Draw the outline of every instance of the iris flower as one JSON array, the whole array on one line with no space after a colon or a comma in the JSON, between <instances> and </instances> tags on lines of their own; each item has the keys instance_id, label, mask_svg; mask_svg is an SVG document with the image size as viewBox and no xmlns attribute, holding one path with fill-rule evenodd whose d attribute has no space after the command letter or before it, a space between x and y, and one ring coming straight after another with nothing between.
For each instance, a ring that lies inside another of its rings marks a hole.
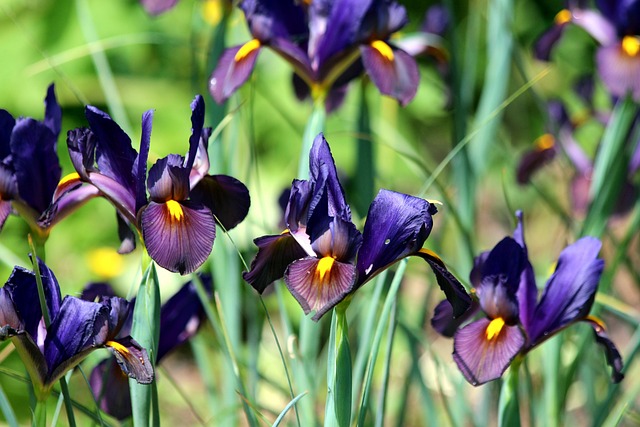
<instances>
[{"instance_id":1,"label":"iris flower","mask_svg":"<svg viewBox=\"0 0 640 427\"><path fill-rule=\"evenodd\" d=\"M27 369L39 400L46 397L53 386L67 371L77 365L92 351L99 348L108 348L113 354L122 371L140 383L147 384L153 380L154 373L146 351L130 335L121 333L124 321L128 316L130 307L127 301L119 298L107 298L98 303L86 301L72 296L61 298L59 285L51 270L42 262L38 260L50 324L47 328L44 314L41 310L35 273L16 266L5 285L0 290L0 340L11 339Z\"/></svg>"},{"instance_id":2,"label":"iris flower","mask_svg":"<svg viewBox=\"0 0 640 427\"><path fill-rule=\"evenodd\" d=\"M344 0L314 1L307 5L291 0L245 0L240 3L253 38L245 44L229 48L223 54L210 79L210 91L216 102L221 103L233 94L247 79L252 71L261 48L267 46L291 63L295 71L294 84L298 96L303 98L309 95L314 99L324 99L329 110L339 105L346 92L346 84L365 70L382 94L389 95L405 105L413 98L417 90L419 79L418 67L412 56L389 41L391 35L401 29L408 21L405 9L396 2L388 0Z\"/></svg>"},{"instance_id":3,"label":"iris flower","mask_svg":"<svg viewBox=\"0 0 640 427\"><path fill-rule=\"evenodd\" d=\"M45 118L42 122L31 118L15 118L5 110L0 109L0 230L9 215L14 211L20 214L28 223L31 229L42 239L46 239L49 229L40 225L37 220L50 205L57 183L62 175L56 149L57 141L61 128L61 109L57 102L53 84L49 86L45 100Z\"/></svg>"},{"instance_id":4,"label":"iris flower","mask_svg":"<svg viewBox=\"0 0 640 427\"><path fill-rule=\"evenodd\" d=\"M202 323L205 313L197 293L195 284L190 280L173 296L162 305L160 313L159 341L157 354L155 360L156 366L168 354L194 336ZM116 358L111 357L102 361L92 370L89 381L95 397L103 411L117 419L122 420L131 416L132 411L128 380L124 372L118 367ZM99 302L114 296L113 290L107 283L89 285L83 292L82 298L91 301L95 300ZM129 334L131 328L134 299L131 303L131 309L122 329L120 335ZM210 275L201 275L200 279L205 289L211 292L213 284Z\"/></svg>"},{"instance_id":5,"label":"iris flower","mask_svg":"<svg viewBox=\"0 0 640 427\"><path fill-rule=\"evenodd\" d=\"M376 275L397 261L411 255L419 256L428 262L436 275L439 284L454 307L454 315L460 315L469 307L470 299L462 287L436 255L422 247L432 228L432 217L437 211L434 205L422 199L382 189L370 206L363 234L352 223L350 209L346 202L329 147L323 135L319 134L315 139L310 154L310 180L293 180L285 218L288 228L281 234L260 237L254 240L259 249L249 271L242 276L261 294L271 282L283 277L288 288L306 313L315 310L314 320L318 320L328 311Z\"/></svg>"},{"instance_id":6,"label":"iris flower","mask_svg":"<svg viewBox=\"0 0 640 427\"><path fill-rule=\"evenodd\" d=\"M211 128L203 128L204 116L204 100L198 95L191 104L192 133L189 142L189 151L186 157L174 154L160 159L147 171L147 160L149 152L152 115L151 109L143 115L140 154L132 148L130 138L107 114L89 105L85 111L90 127L69 131L67 140L71 159L77 172L64 178L56 189L55 202L42 222L48 223L58 220L73 208L96 196L106 197L118 210L119 230L123 243L120 252L127 252L135 248L135 237L129 226L136 228L151 258L161 266L171 271L186 274L194 271L209 257L215 237L216 218L226 230L236 226L247 214L250 203L248 190L241 182L227 175L210 175L207 148Z\"/></svg>"},{"instance_id":7,"label":"iris flower","mask_svg":"<svg viewBox=\"0 0 640 427\"><path fill-rule=\"evenodd\" d=\"M610 93L616 97L624 97L629 93L635 101L640 101L640 0L596 0L597 11L578 7L570 7L559 12L556 16L554 26L541 37L535 47L536 57L545 60L549 59L551 49L560 38L566 26L572 23L581 27L589 33L600 45L596 53L596 62L599 75Z\"/></svg>"},{"instance_id":8,"label":"iris flower","mask_svg":"<svg viewBox=\"0 0 640 427\"><path fill-rule=\"evenodd\" d=\"M438 305L432 323L439 332L454 337L454 348L453 357L463 375L472 385L479 385L500 377L516 356L523 355L569 325L581 321L592 326L597 342L603 346L607 360L612 369L612 378L615 383L622 380L622 359L617 349L606 333L603 323L599 319L588 315L594 300L604 263L598 256L601 246L600 240L592 237L583 237L567 247L561 252L555 271L549 278L539 301L534 272L528 257L524 237L521 212L517 212L519 223L512 237L506 237L491 250L477 257L471 275L477 298L476 310L469 311L464 317L451 321L451 308L448 302L444 301ZM479 307L482 313L481 317L461 328L457 327L473 315Z\"/></svg>"}]
</instances>

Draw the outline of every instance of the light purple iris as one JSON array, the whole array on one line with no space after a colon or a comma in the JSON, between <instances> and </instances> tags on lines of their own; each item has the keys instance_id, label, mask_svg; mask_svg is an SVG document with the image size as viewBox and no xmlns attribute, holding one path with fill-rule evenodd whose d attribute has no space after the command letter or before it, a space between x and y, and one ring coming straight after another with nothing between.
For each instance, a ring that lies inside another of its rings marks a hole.
<instances>
[{"instance_id":1,"label":"light purple iris","mask_svg":"<svg viewBox=\"0 0 640 427\"><path fill-rule=\"evenodd\" d=\"M99 348L109 348L123 372L140 383L152 383L154 373L146 351L127 333L122 333L123 324L129 315L130 307L128 301L118 298L106 298L100 303L85 301L70 295L61 300L59 285L54 275L44 263L39 260L39 266L50 323L45 329L44 316L40 306L36 278L34 273L19 267L15 267L5 286L0 289L0 340L11 340L26 367L39 398L44 398L59 379L70 369L77 365L92 351Z\"/></svg>"},{"instance_id":2,"label":"light purple iris","mask_svg":"<svg viewBox=\"0 0 640 427\"><path fill-rule=\"evenodd\" d=\"M584 321L593 327L596 340L605 350L607 362L611 365L613 382L622 381L622 359L614 344L608 337L601 321L589 315L605 262L597 257L601 247L600 241L592 237L583 237L563 250L559 258L556 269L547 282L539 301L534 272L528 257L524 237L521 213L517 212L519 223L512 237L506 237L490 251L482 254L476 259L471 278L478 300L474 310L467 312L464 317L452 321L449 301L442 301L436 309L432 324L443 335L455 337L453 357L463 375L474 386L500 378L516 356L524 354L569 325L579 321ZM460 328L458 327L479 311L482 316Z\"/></svg>"},{"instance_id":3,"label":"light purple iris","mask_svg":"<svg viewBox=\"0 0 640 427\"><path fill-rule=\"evenodd\" d=\"M535 47L536 56L541 59L549 60L551 49L560 38L566 26L572 23L585 29L600 45L596 54L596 60L598 72L604 84L613 96L623 98L629 93L635 101L640 101L640 0L596 0L597 10L586 9L576 6L572 6L559 12L556 17L554 26L542 35Z\"/></svg>"},{"instance_id":4,"label":"light purple iris","mask_svg":"<svg viewBox=\"0 0 640 427\"><path fill-rule=\"evenodd\" d=\"M428 262L436 275L439 284L454 308L454 315L460 315L469 307L470 299L464 289L436 255L422 247L432 228L432 215L437 212L435 206L420 198L382 189L370 206L363 233L357 230L351 219L351 213L338 178L333 158L324 136L320 133L314 141L310 154L310 180L294 180L285 214L286 230L278 235L263 236L254 240L259 249L250 270L242 275L260 294L275 280L283 278L288 288L306 313L315 312L313 319L317 320L346 297L379 273L401 259L413 255L419 256Z\"/></svg>"},{"instance_id":5,"label":"light purple iris","mask_svg":"<svg viewBox=\"0 0 640 427\"><path fill-rule=\"evenodd\" d=\"M267 46L291 63L294 69L294 87L299 98L311 97L324 100L329 111L341 104L347 84L365 70L381 93L395 98L404 106L416 95L419 79L418 67L412 56L389 41L390 37L407 23L406 10L396 2L388 0L336 0L314 1L307 5L291 0L245 0L240 3L253 38L247 43L227 49L223 54L210 79L210 92L218 103L223 102L245 82L253 70L260 48Z\"/></svg>"},{"instance_id":6,"label":"light purple iris","mask_svg":"<svg viewBox=\"0 0 640 427\"><path fill-rule=\"evenodd\" d=\"M215 237L216 220L228 230L234 227L246 217L250 204L248 189L241 182L227 175L209 175L207 147L211 129L203 128L204 116L204 100L198 95L192 103L192 132L189 142L189 151L186 157L174 154L160 159L147 171L147 160L149 151L152 115L151 109L143 115L140 154L133 149L130 138L107 114L89 105L85 111L90 127L69 131L67 140L71 159L77 172L66 177L59 184L55 194L55 202L42 220L46 224L54 223L79 205L94 197L103 196L117 208L120 236L123 242L120 252L129 252L135 247L135 236L130 226L138 230L149 254L160 266L174 272L185 274L195 271L209 257Z\"/></svg>"},{"instance_id":7,"label":"light purple iris","mask_svg":"<svg viewBox=\"0 0 640 427\"><path fill-rule=\"evenodd\" d=\"M46 239L49 231L47 227L42 227L37 221L41 214L49 207L57 184L62 176L56 149L57 141L61 128L61 109L57 102L53 84L49 86L45 100L45 117L43 121L21 117L16 119L5 110L0 109L0 230L10 213L15 212L21 215L28 223L31 229L42 239Z\"/></svg>"},{"instance_id":8,"label":"light purple iris","mask_svg":"<svg viewBox=\"0 0 640 427\"><path fill-rule=\"evenodd\" d=\"M162 305L160 312L160 321L158 351L155 360L156 366L168 354L183 344L195 335L202 323L205 313L194 283L190 280L174 295ZM132 412L130 392L127 376L119 367L115 358L111 357L99 363L91 372L89 381L96 400L103 411L119 420L123 420L131 416ZM95 283L86 287L81 297L86 300L101 302L115 296L113 289L106 283ZM129 315L120 331L119 336L129 334L133 318L133 308L135 300L130 303ZM198 276L207 292L212 292L213 284L211 276L207 274Z\"/></svg>"}]
</instances>

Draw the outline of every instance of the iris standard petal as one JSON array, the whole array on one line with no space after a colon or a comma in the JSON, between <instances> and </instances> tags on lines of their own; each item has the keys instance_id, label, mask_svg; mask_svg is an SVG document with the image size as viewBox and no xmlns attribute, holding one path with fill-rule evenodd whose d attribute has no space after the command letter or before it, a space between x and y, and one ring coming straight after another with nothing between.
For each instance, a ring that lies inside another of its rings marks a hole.
<instances>
[{"instance_id":1,"label":"iris standard petal","mask_svg":"<svg viewBox=\"0 0 640 427\"><path fill-rule=\"evenodd\" d=\"M603 82L611 94L617 97L623 98L629 93L635 101L640 101L640 44L634 36L629 36L634 40L629 43L634 44L633 50L625 51L624 45L615 44L599 48L596 54L596 60L598 72Z\"/></svg>"},{"instance_id":2,"label":"iris standard petal","mask_svg":"<svg viewBox=\"0 0 640 427\"><path fill-rule=\"evenodd\" d=\"M209 91L216 102L220 104L227 100L249 77L255 65L261 45L261 43L258 39L254 39L242 45L230 48L224 51L219 60L216 68L211 75L209 83Z\"/></svg>"},{"instance_id":3,"label":"iris standard petal","mask_svg":"<svg viewBox=\"0 0 640 427\"><path fill-rule=\"evenodd\" d=\"M157 202L163 202L169 200L186 200L189 196L189 177L190 169L184 168L184 159L181 155L171 154L166 157L159 159L149 170L147 185L151 199Z\"/></svg>"},{"instance_id":4,"label":"iris standard petal","mask_svg":"<svg viewBox=\"0 0 640 427\"><path fill-rule=\"evenodd\" d=\"M352 263L355 259L356 255L362 244L362 236L353 223L344 220L338 217L333 217L331 220L326 231L319 236L316 236L316 232L312 228L312 224L308 227L307 232L311 237L312 244L311 245L314 252L322 256L329 256L340 261Z\"/></svg>"},{"instance_id":5,"label":"iris standard petal","mask_svg":"<svg viewBox=\"0 0 640 427\"><path fill-rule=\"evenodd\" d=\"M594 335L596 342L602 346L605 352L606 360L612 371L612 380L615 384L619 382L624 378L623 369L623 360L618 350L609 337L603 324L599 319L590 316L584 320L593 328Z\"/></svg>"},{"instance_id":6,"label":"iris standard petal","mask_svg":"<svg viewBox=\"0 0 640 427\"><path fill-rule=\"evenodd\" d=\"M263 41L267 41L277 37L290 38L298 40L306 37L306 19L303 7L297 0L243 0L239 5L244 13L251 32L253 36Z\"/></svg>"},{"instance_id":7,"label":"iris standard petal","mask_svg":"<svg viewBox=\"0 0 640 427\"><path fill-rule=\"evenodd\" d=\"M615 25L601 14L596 11L587 9L574 9L572 12L572 22L585 30L602 45L605 46L615 43L617 36Z\"/></svg>"},{"instance_id":8,"label":"iris standard petal","mask_svg":"<svg viewBox=\"0 0 640 427\"><path fill-rule=\"evenodd\" d=\"M330 257L320 258L308 257L297 260L290 264L285 272L284 279L289 290L299 303L307 315L312 310L316 312L312 319L317 321L328 311L345 298L353 289L355 277L355 265L340 262Z\"/></svg>"},{"instance_id":9,"label":"iris standard petal","mask_svg":"<svg viewBox=\"0 0 640 427\"><path fill-rule=\"evenodd\" d=\"M310 151L309 158L310 173L311 179L315 184L315 188L313 197L309 205L309 216L312 216L324 192L326 192L328 204L326 214L329 216L342 216L346 221L351 221L351 213L349 207L346 202L343 189L338 178L338 174L332 154L328 144L322 133L320 133L315 138Z\"/></svg>"},{"instance_id":10,"label":"iris standard petal","mask_svg":"<svg viewBox=\"0 0 640 427\"><path fill-rule=\"evenodd\" d=\"M100 409L109 415L121 421L131 416L132 411L128 377L120 368L114 357L110 357L101 361L99 364L94 367L90 375L89 382L94 396L100 407Z\"/></svg>"},{"instance_id":11,"label":"iris standard petal","mask_svg":"<svg viewBox=\"0 0 640 427\"><path fill-rule=\"evenodd\" d=\"M253 260L249 271L243 273L243 279L261 294L273 282L283 277L288 265L294 261L303 258L307 255L306 251L298 244L296 240L289 232L285 232L284 234L264 236L255 239L254 243L258 248L258 252Z\"/></svg>"},{"instance_id":12,"label":"iris standard petal","mask_svg":"<svg viewBox=\"0 0 640 427\"><path fill-rule=\"evenodd\" d=\"M176 5L178 0L140 0L141 4L147 13L151 15L158 15L172 8Z\"/></svg>"},{"instance_id":13,"label":"iris standard petal","mask_svg":"<svg viewBox=\"0 0 640 427\"><path fill-rule=\"evenodd\" d=\"M189 178L190 182L190 187L191 189L205 176L209 173L210 165L208 150L208 142L212 132L212 128L208 127L202 130L201 136L192 165Z\"/></svg>"},{"instance_id":14,"label":"iris standard petal","mask_svg":"<svg viewBox=\"0 0 640 427\"><path fill-rule=\"evenodd\" d=\"M56 151L57 138L48 126L31 118L24 118L17 121L12 133L10 145L11 145L12 159L20 198L26 202L29 206L37 212L36 217L46 210L50 203L57 184L61 176L61 170Z\"/></svg>"},{"instance_id":15,"label":"iris standard petal","mask_svg":"<svg viewBox=\"0 0 640 427\"><path fill-rule=\"evenodd\" d=\"M10 142L11 134L15 125L15 120L11 114L4 109L0 109L0 160L4 159L10 155Z\"/></svg>"},{"instance_id":16,"label":"iris standard petal","mask_svg":"<svg viewBox=\"0 0 640 427\"><path fill-rule=\"evenodd\" d=\"M178 202L171 200L165 203L150 202L141 215L141 226L143 238L148 252L152 259L162 267L170 271L185 274L193 272L205 262L211 252L215 236L215 221L209 209L203 206L189 201Z\"/></svg>"},{"instance_id":17,"label":"iris standard petal","mask_svg":"<svg viewBox=\"0 0 640 427\"><path fill-rule=\"evenodd\" d=\"M153 110L147 110L142 117L142 127L141 134L140 151L136 158L134 165L136 187L135 202L135 208L134 212L137 213L147 202L146 182L147 170L147 163L149 154L153 115Z\"/></svg>"},{"instance_id":18,"label":"iris standard petal","mask_svg":"<svg viewBox=\"0 0 640 427\"><path fill-rule=\"evenodd\" d=\"M57 140L61 130L62 112L60 106L57 101L55 94L55 89L54 84L50 84L48 88L44 103L45 103L45 117L43 122L51 131Z\"/></svg>"},{"instance_id":19,"label":"iris standard petal","mask_svg":"<svg viewBox=\"0 0 640 427\"><path fill-rule=\"evenodd\" d=\"M592 306L597 288L604 266L604 260L597 258L602 243L597 239L592 237L583 237L563 250L559 258L556 270L547 282L540 301L536 308L533 318L536 320L531 324L530 335L530 345L534 346L558 330L577 320L586 317Z\"/></svg>"},{"instance_id":20,"label":"iris standard petal","mask_svg":"<svg viewBox=\"0 0 640 427\"><path fill-rule=\"evenodd\" d=\"M514 240L523 248L525 259L524 268L521 275L518 290L516 294L519 305L519 313L520 321L526 333L528 334L532 324L538 295L538 290L535 280L535 276L533 268L528 258L528 252L524 237L523 213L517 210L516 214L517 220L517 224L513 234Z\"/></svg>"},{"instance_id":21,"label":"iris standard petal","mask_svg":"<svg viewBox=\"0 0 640 427\"><path fill-rule=\"evenodd\" d=\"M409 103L414 97L417 91L419 82L419 74L418 67L414 58L402 50L391 46L384 41L377 40L369 44L360 46L364 66L371 79L378 88L381 93L392 97L398 101L402 107Z\"/></svg>"},{"instance_id":22,"label":"iris standard petal","mask_svg":"<svg viewBox=\"0 0 640 427\"><path fill-rule=\"evenodd\" d=\"M471 323L458 331L454 337L454 348L453 357L459 368L469 383L475 386L480 385L500 377L523 347L525 340L521 332L517 326L497 325L489 319L485 318Z\"/></svg>"},{"instance_id":23,"label":"iris standard petal","mask_svg":"<svg viewBox=\"0 0 640 427\"><path fill-rule=\"evenodd\" d=\"M433 225L432 215L438 211L427 200L383 189L379 192L369 208L363 234L363 243L358 254L357 267L358 275L357 284L361 285L392 264L405 257L417 252L422 246L429 235Z\"/></svg>"},{"instance_id":24,"label":"iris standard petal","mask_svg":"<svg viewBox=\"0 0 640 427\"><path fill-rule=\"evenodd\" d=\"M434 314L431 320L431 325L437 332L446 337L451 338L463 323L470 319L478 313L480 308L476 300L472 300L472 304L466 312L463 315L453 318L453 308L450 302L445 299L438 304L434 310Z\"/></svg>"},{"instance_id":25,"label":"iris standard petal","mask_svg":"<svg viewBox=\"0 0 640 427\"><path fill-rule=\"evenodd\" d=\"M202 139L204 122L205 109L204 98L200 95L196 95L190 106L192 111L191 118L191 125L192 123L191 134L189 140L189 150L184 164L186 169L190 172L194 164L197 152Z\"/></svg>"},{"instance_id":26,"label":"iris standard petal","mask_svg":"<svg viewBox=\"0 0 640 427\"><path fill-rule=\"evenodd\" d=\"M556 21L553 26L543 33L534 44L533 50L535 58L544 61L549 61L551 56L551 52L553 48L562 36L568 24L568 20L564 19L558 23L557 16L567 16L570 21L571 17L571 12L565 10L560 13L556 16Z\"/></svg>"},{"instance_id":27,"label":"iris standard petal","mask_svg":"<svg viewBox=\"0 0 640 427\"><path fill-rule=\"evenodd\" d=\"M146 350L139 345L135 340L129 336L121 339L108 341L103 345L110 349L122 371L131 378L135 379L139 384L150 384L154 378L154 371Z\"/></svg>"},{"instance_id":28,"label":"iris standard petal","mask_svg":"<svg viewBox=\"0 0 640 427\"><path fill-rule=\"evenodd\" d=\"M83 180L88 181L89 179L88 173L98 171L95 167L95 152L97 140L94 134L90 129L84 128L77 128L67 132L67 145L70 158L75 170Z\"/></svg>"},{"instance_id":29,"label":"iris standard petal","mask_svg":"<svg viewBox=\"0 0 640 427\"><path fill-rule=\"evenodd\" d=\"M207 175L201 179L198 183L192 190L190 196L191 200L202 204L209 208L216 218L226 230L232 229L242 221L247 216L251 202L249 191L245 185L240 181L232 177L225 175Z\"/></svg>"}]
</instances>

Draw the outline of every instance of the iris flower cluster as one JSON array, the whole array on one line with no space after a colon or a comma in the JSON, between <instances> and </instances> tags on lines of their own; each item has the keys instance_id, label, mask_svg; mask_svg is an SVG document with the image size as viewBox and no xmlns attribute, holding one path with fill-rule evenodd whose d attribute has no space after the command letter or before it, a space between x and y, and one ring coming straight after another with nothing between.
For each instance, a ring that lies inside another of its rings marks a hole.
<instances>
[{"instance_id":1,"label":"iris flower cluster","mask_svg":"<svg viewBox=\"0 0 640 427\"><path fill-rule=\"evenodd\" d=\"M317 320L379 273L401 259L414 255L423 258L431 267L441 288L451 303L455 317L464 314L470 303L470 298L462 286L434 253L422 247L433 227L432 217L437 211L434 205L423 199L404 194L382 189L370 205L363 233L352 223L350 208L345 197L328 144L323 135L319 134L315 139L309 156L310 180L293 180L285 214L286 230L280 234L260 237L254 240L259 249L249 271L242 276L261 294L273 281L283 278L287 287L306 313L315 312L313 319Z\"/></svg>"},{"instance_id":2,"label":"iris flower cluster","mask_svg":"<svg viewBox=\"0 0 640 427\"><path fill-rule=\"evenodd\" d=\"M380 92L396 99L404 106L415 96L419 80L418 67L413 57L390 41L390 37L404 26L408 20L405 9L396 2L388 0L341 0L302 2L291 0L242 0L238 6L243 10L253 39L244 44L226 49L210 79L210 93L219 104L232 95L249 77L255 65L260 50L267 46L289 62L294 68L294 88L301 99L311 96L314 100L323 99L329 111L340 105L346 93L347 84L365 70Z\"/></svg>"},{"instance_id":3,"label":"iris flower cluster","mask_svg":"<svg viewBox=\"0 0 640 427\"><path fill-rule=\"evenodd\" d=\"M70 369L78 364L95 349L109 348L123 373L143 384L151 383L154 377L153 369L146 351L132 338L124 327L132 307L126 300L115 297L104 298L99 302L86 301L72 296L61 297L59 285L53 273L42 261L38 261L46 307L46 314L41 310L36 273L16 266L7 282L0 290L0 340L11 340L26 367L39 400L46 398L55 383Z\"/></svg>"},{"instance_id":4,"label":"iris flower cluster","mask_svg":"<svg viewBox=\"0 0 640 427\"><path fill-rule=\"evenodd\" d=\"M451 304L445 300L437 306L432 324L441 334L454 337L454 348L453 357L464 377L473 385L479 385L500 377L516 356L525 354L555 334L572 324L580 321L592 326L596 341L604 347L607 361L612 369L612 378L615 383L622 380L622 359L617 349L606 333L604 325L599 319L589 315L605 262L598 257L602 242L592 237L583 237L567 247L561 252L555 271L549 279L539 300L534 272L528 257L521 215L518 211L518 223L513 237L506 237L490 251L482 253L475 261L470 277L477 299L472 308L463 316L453 319ZM461 327L463 323L478 314L479 318Z\"/></svg>"},{"instance_id":5,"label":"iris flower cluster","mask_svg":"<svg viewBox=\"0 0 640 427\"><path fill-rule=\"evenodd\" d=\"M76 172L63 178L55 192L53 204L41 222L47 225L55 222L80 205L97 196L107 198L116 208L122 245L119 251L127 253L135 248L135 235L132 229L137 230L151 258L164 268L182 274L191 273L204 263L211 252L216 232L216 220L226 229L233 228L246 217L250 204L248 189L241 182L227 175L210 175L207 148L211 128L204 128L204 99L198 95L191 104L192 132L186 157L174 154L160 159L147 171L152 119L152 110L145 112L142 119L142 134L139 154L133 149L130 138L107 114L92 106L86 107L85 114L90 127L70 130L67 139L70 156Z\"/></svg>"}]
</instances>

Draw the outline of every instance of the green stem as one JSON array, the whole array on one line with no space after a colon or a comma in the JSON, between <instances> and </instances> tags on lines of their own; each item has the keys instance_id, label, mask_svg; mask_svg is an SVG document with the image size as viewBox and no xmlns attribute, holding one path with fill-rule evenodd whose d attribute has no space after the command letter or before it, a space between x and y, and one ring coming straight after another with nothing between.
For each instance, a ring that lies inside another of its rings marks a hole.
<instances>
[{"instance_id":1,"label":"green stem","mask_svg":"<svg viewBox=\"0 0 640 427\"><path fill-rule=\"evenodd\" d=\"M335 351L335 361L329 361L335 363L335 377L332 385L333 397L333 404L337 420L339 426L349 426L351 417L352 365L348 333L348 324L346 314L346 308L348 305L348 300L337 306L335 310L336 316Z\"/></svg>"},{"instance_id":2,"label":"green stem","mask_svg":"<svg viewBox=\"0 0 640 427\"><path fill-rule=\"evenodd\" d=\"M32 427L46 427L46 399L41 400L39 398L35 406L34 414L32 422Z\"/></svg>"},{"instance_id":3,"label":"green stem","mask_svg":"<svg viewBox=\"0 0 640 427\"><path fill-rule=\"evenodd\" d=\"M519 368L524 358L521 356L517 356L512 363L506 378L501 387L499 402L498 419L498 427L513 427L520 426L520 408L518 396L519 376Z\"/></svg>"},{"instance_id":4,"label":"green stem","mask_svg":"<svg viewBox=\"0 0 640 427\"><path fill-rule=\"evenodd\" d=\"M326 119L326 114L323 100L315 100L313 110L306 126L303 137L302 146L299 163L298 174L298 179L308 179L309 175L309 154L315 138L320 132L323 132Z\"/></svg>"},{"instance_id":5,"label":"green stem","mask_svg":"<svg viewBox=\"0 0 640 427\"><path fill-rule=\"evenodd\" d=\"M366 80L363 79L360 88L360 94L357 129L356 139L357 145L357 152L355 176L353 180L355 185L354 200L354 207L361 217L365 217L370 203L374 195L375 169L375 153L370 123L370 113L368 104L366 98Z\"/></svg>"}]
</instances>

